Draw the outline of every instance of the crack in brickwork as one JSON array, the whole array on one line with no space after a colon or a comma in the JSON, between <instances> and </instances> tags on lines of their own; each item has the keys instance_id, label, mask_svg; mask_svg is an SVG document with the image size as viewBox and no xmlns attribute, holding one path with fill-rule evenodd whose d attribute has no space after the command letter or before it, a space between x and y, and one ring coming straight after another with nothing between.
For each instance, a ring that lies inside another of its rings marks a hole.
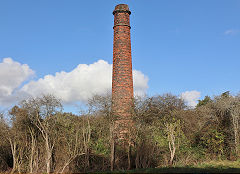
<instances>
[{"instance_id":1,"label":"crack in brickwork","mask_svg":"<svg viewBox=\"0 0 240 174\"><path fill-rule=\"evenodd\" d=\"M133 88L132 65L131 49L130 26L130 16L131 12L129 10L128 5L124 4L118 4L113 12L114 18L114 32L113 55L113 65L112 88L112 111L113 115L116 119L115 124L117 130L118 138L123 139L128 132L128 127L132 125L133 102Z\"/></svg>"}]
</instances>

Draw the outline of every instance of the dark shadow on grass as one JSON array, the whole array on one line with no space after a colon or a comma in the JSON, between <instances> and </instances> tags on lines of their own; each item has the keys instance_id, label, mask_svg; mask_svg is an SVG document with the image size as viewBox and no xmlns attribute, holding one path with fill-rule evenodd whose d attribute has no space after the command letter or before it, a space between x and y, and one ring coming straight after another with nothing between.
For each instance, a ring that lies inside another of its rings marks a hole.
<instances>
[{"instance_id":1,"label":"dark shadow on grass","mask_svg":"<svg viewBox=\"0 0 240 174\"><path fill-rule=\"evenodd\" d=\"M189 167L173 167L155 168L142 169L136 170L122 171L106 172L103 173L167 173L165 174L170 173L199 173L203 174L214 173L240 173L240 168L223 167L219 166L220 167L216 166L218 167L207 167L203 168ZM100 171L99 173L101 173Z\"/></svg>"}]
</instances>

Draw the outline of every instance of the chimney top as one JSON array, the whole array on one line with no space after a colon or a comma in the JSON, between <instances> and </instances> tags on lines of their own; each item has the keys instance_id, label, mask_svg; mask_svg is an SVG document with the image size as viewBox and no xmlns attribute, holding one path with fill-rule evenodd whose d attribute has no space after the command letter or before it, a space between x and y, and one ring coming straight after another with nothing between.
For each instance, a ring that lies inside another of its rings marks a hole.
<instances>
[{"instance_id":1,"label":"chimney top","mask_svg":"<svg viewBox=\"0 0 240 174\"><path fill-rule=\"evenodd\" d=\"M115 10L113 11L113 15L116 13L128 13L130 16L131 13L127 4L119 4L115 6Z\"/></svg>"}]
</instances>

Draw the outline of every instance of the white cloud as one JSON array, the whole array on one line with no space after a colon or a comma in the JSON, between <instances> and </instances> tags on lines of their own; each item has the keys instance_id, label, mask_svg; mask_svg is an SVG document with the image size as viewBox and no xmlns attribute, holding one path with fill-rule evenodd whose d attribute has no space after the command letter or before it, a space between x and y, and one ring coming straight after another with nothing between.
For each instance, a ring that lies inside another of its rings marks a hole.
<instances>
[{"instance_id":1,"label":"white cloud","mask_svg":"<svg viewBox=\"0 0 240 174\"><path fill-rule=\"evenodd\" d=\"M198 91L194 90L192 91L188 91L181 93L180 97L181 95L181 97L186 103L190 108L194 108L197 104L197 102L201 95L199 94L202 94Z\"/></svg>"},{"instance_id":2,"label":"white cloud","mask_svg":"<svg viewBox=\"0 0 240 174\"><path fill-rule=\"evenodd\" d=\"M148 89L148 77L141 72L142 71L133 70L133 80L134 90L134 94L138 96L144 96L142 95L146 94L146 90Z\"/></svg>"},{"instance_id":3,"label":"white cloud","mask_svg":"<svg viewBox=\"0 0 240 174\"><path fill-rule=\"evenodd\" d=\"M76 68L69 72L62 71L60 72L56 72L55 75L47 75L37 80L33 80L27 83L20 89L16 89L13 94L13 90L10 90L8 98L4 97L1 103L0 101L0 105L4 103L8 103L14 100L18 97L18 99L22 99L27 96L38 96L42 94L52 94L61 99L65 103L72 103L78 101L85 101L94 95L97 94L101 95L108 91L111 91L112 79L112 65L107 62L103 60L100 60L90 65L84 64L79 64ZM133 69L133 77L135 94L139 95L143 95L146 91L148 87L148 78L141 72ZM17 74L13 74L15 80L19 75L19 81L14 85L13 89L18 88L29 76L33 71L26 65L20 65L24 67L26 74L17 72ZM0 82L0 89L5 87ZM7 67L4 71L4 73L7 73L8 69ZM20 63L14 62L19 65ZM27 71L29 68L30 72Z\"/></svg>"},{"instance_id":4,"label":"white cloud","mask_svg":"<svg viewBox=\"0 0 240 174\"><path fill-rule=\"evenodd\" d=\"M85 101L91 97L96 94L100 95L108 91L111 91L112 80L112 65L107 62L103 60L101 60L89 65L83 64L79 64L75 69L70 72L58 72L54 75L47 75L43 78L36 81L32 81L24 86L21 90L33 96L36 96L40 94L50 93L62 99L64 102L69 103L77 101ZM147 85L148 79L144 74L137 70L133 70L134 86L135 90L138 95L144 93L148 87Z\"/></svg>"},{"instance_id":5,"label":"white cloud","mask_svg":"<svg viewBox=\"0 0 240 174\"><path fill-rule=\"evenodd\" d=\"M47 75L40 79L36 81L32 81L24 86L21 90L33 96L37 96L41 94L45 94L50 93L60 98L65 102L69 103L77 101L85 101L93 95L96 94L101 94L106 91L110 89L111 83L111 75L112 65L100 59L99 61L89 65L84 64L80 64L74 69L70 72L64 72L66 71L58 72L54 75Z\"/></svg>"},{"instance_id":6,"label":"white cloud","mask_svg":"<svg viewBox=\"0 0 240 174\"><path fill-rule=\"evenodd\" d=\"M234 35L238 33L239 31L240 33L240 30L232 29L228 29L230 30L226 30L225 33L224 31L225 35Z\"/></svg>"},{"instance_id":7,"label":"white cloud","mask_svg":"<svg viewBox=\"0 0 240 174\"><path fill-rule=\"evenodd\" d=\"M10 58L5 58L4 57L3 62L0 63L0 105L4 105L15 100L14 94L16 90L20 87L20 85L34 75L34 71L33 70L29 68L29 66L25 64L21 64L18 62L14 61Z\"/></svg>"}]
</instances>

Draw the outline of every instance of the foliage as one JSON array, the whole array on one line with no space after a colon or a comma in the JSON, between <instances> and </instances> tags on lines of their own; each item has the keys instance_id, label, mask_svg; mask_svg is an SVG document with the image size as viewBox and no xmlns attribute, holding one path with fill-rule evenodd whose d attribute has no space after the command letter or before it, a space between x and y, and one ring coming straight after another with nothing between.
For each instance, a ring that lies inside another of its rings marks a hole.
<instances>
[{"instance_id":1,"label":"foliage","mask_svg":"<svg viewBox=\"0 0 240 174\"><path fill-rule=\"evenodd\" d=\"M223 156L224 154L224 134L215 129L210 129L200 138L200 142L199 142L202 147L206 150L206 153L213 154L219 157Z\"/></svg>"},{"instance_id":2,"label":"foliage","mask_svg":"<svg viewBox=\"0 0 240 174\"><path fill-rule=\"evenodd\" d=\"M230 166L232 172L238 171L239 157L239 137L240 101L240 95L232 96L228 91L220 95L212 98L207 96L202 100L200 100L196 108L192 109L188 109L180 98L171 94L156 95L151 97L135 98L135 107L133 115L133 119L134 123L128 136L130 142L125 150L120 146L114 144L113 134L114 120L111 113L111 95L101 96L95 96L88 101L86 110L77 115L62 112L62 105L59 99L50 95L33 98L29 98L12 107L9 111L7 117L11 119L11 124L8 123L0 113L0 171L4 172L27 173L47 173L51 172L62 173L66 172L71 173L105 171L114 170L139 169L128 172L160 172L167 173L172 171L176 173L193 171L200 172L219 171L220 167L226 168ZM217 163L216 160L228 159L235 162L224 161L224 163ZM206 160L212 160L216 163L203 163ZM117 157L114 164L113 158L114 152ZM141 168L150 168L148 171ZM115 147L115 151L111 150Z\"/></svg>"},{"instance_id":3,"label":"foliage","mask_svg":"<svg viewBox=\"0 0 240 174\"><path fill-rule=\"evenodd\" d=\"M204 106L205 105L212 102L211 98L208 96L204 96L206 97L202 100L198 100L198 103L196 107Z\"/></svg>"}]
</instances>

